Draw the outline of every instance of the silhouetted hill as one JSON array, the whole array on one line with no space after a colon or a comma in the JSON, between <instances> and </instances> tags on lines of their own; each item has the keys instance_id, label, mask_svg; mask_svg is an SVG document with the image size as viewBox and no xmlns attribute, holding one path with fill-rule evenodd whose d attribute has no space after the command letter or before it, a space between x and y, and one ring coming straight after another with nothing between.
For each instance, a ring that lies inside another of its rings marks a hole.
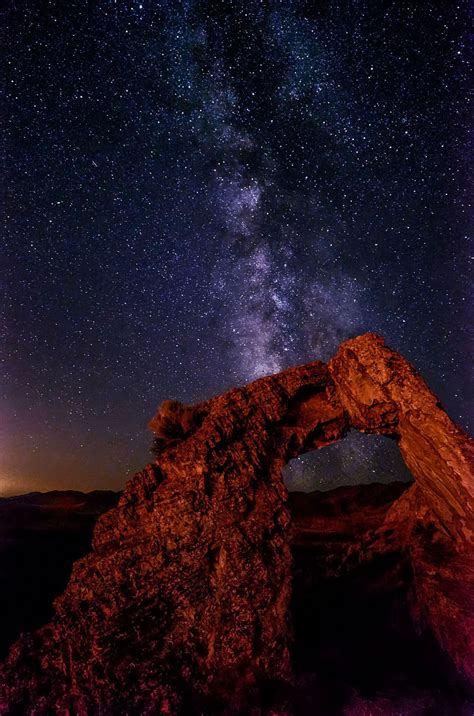
<instances>
[{"instance_id":1,"label":"silhouetted hill","mask_svg":"<svg viewBox=\"0 0 474 716\"><path fill-rule=\"evenodd\" d=\"M94 491L87 493L67 491L36 492L0 499L0 657L5 656L9 646L22 632L37 628L51 617L53 600L66 586L74 561L88 552L91 545L92 530L99 515L116 505L121 494L110 491Z\"/></svg>"}]
</instances>

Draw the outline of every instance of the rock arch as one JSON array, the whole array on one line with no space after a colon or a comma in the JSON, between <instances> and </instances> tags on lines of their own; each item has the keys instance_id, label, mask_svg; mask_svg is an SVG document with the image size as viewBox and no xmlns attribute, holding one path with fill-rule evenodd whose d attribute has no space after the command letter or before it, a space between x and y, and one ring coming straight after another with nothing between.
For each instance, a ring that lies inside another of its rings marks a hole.
<instances>
[{"instance_id":1,"label":"rock arch","mask_svg":"<svg viewBox=\"0 0 474 716\"><path fill-rule=\"evenodd\" d=\"M23 713L48 713L52 707L82 713L108 713L127 706L127 713L174 713L204 706L213 713L253 702L268 684L284 703L286 685L291 683L289 603L291 590L291 524L280 470L289 459L342 438L350 428L394 437L416 482L392 506L384 519L410 560L414 576L413 618L428 626L465 681L474 686L473 445L467 436L454 424L414 368L373 333L343 343L335 357L326 365L318 361L270 376L195 406L196 419L173 405L172 415L186 415L186 425L161 431L156 461L129 481L118 506L101 517L96 526L92 553L76 563L66 592L56 600L54 621L33 635L22 637L0 670L0 713L21 707ZM159 412L151 427L164 424ZM377 534L370 549L377 550Z\"/></svg>"}]
</instances>

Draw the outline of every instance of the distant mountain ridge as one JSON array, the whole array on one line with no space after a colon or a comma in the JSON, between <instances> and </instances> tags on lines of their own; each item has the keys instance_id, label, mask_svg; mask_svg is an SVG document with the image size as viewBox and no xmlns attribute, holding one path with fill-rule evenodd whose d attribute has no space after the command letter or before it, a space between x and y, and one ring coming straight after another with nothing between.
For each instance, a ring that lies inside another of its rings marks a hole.
<instances>
[{"instance_id":1,"label":"distant mountain ridge","mask_svg":"<svg viewBox=\"0 0 474 716\"><path fill-rule=\"evenodd\" d=\"M117 505L121 492L95 490L87 493L73 490L61 491L55 490L47 492L35 492L0 498L0 657L4 657L9 647L21 632L36 628L47 621L52 616L52 601L66 586L74 562L90 550L93 529L98 516Z\"/></svg>"},{"instance_id":2,"label":"distant mountain ridge","mask_svg":"<svg viewBox=\"0 0 474 716\"><path fill-rule=\"evenodd\" d=\"M69 500L71 505L81 505L96 506L100 509L102 503L106 506L114 502L115 495L120 497L121 491L118 492L110 490L94 490L86 492L75 490L53 490L49 491L36 491L9 496L0 497L0 509L3 504L30 505L35 506L46 505L52 508L56 507L60 508L66 504L65 500Z\"/></svg>"}]
</instances>

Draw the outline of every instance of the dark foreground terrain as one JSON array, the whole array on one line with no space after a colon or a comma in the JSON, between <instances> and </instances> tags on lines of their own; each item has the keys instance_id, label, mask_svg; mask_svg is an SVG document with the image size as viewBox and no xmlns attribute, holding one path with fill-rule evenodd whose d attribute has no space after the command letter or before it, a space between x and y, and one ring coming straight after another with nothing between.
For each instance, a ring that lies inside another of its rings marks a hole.
<instances>
[{"instance_id":1,"label":"dark foreground terrain","mask_svg":"<svg viewBox=\"0 0 474 716\"><path fill-rule=\"evenodd\" d=\"M474 713L457 682L455 671L428 633L417 634L410 616L411 588L413 577L409 563L395 545L393 528L383 529L383 523L391 506L411 485L400 481L389 484L374 484L343 487L327 492L293 493L288 497L295 525L292 546L294 569L291 609L295 636L292 653L295 672L297 676L299 713L332 716L396 716L444 716ZM376 546L372 541L372 537L382 525L382 537Z\"/></svg>"},{"instance_id":2,"label":"dark foreground terrain","mask_svg":"<svg viewBox=\"0 0 474 716\"><path fill-rule=\"evenodd\" d=\"M390 506L411 485L401 482L342 487L328 492L289 493L288 504L292 517L293 591L291 610L295 637L291 654L297 681L291 698L300 714L372 716L400 713L404 716L472 714L471 707L458 687L452 670L433 641L415 633L409 614L409 586L411 578L408 566L391 554L367 566L348 565L349 555L358 551L363 537L380 526ZM96 491L91 493L56 492L30 494L0 500L1 533L0 554L1 583L0 648L2 659L20 633L38 628L52 618L52 600L65 589L74 561L90 550L93 527L99 515L116 505L121 493Z\"/></svg>"},{"instance_id":3,"label":"dark foreground terrain","mask_svg":"<svg viewBox=\"0 0 474 716\"><path fill-rule=\"evenodd\" d=\"M74 561L88 552L91 546L92 531L98 516L116 505L121 494L110 491L95 491L88 493L73 491L54 491L46 493L35 493L0 499L0 659L4 658L10 646L22 632L32 631L48 621L52 614L52 602L66 587Z\"/></svg>"}]
</instances>

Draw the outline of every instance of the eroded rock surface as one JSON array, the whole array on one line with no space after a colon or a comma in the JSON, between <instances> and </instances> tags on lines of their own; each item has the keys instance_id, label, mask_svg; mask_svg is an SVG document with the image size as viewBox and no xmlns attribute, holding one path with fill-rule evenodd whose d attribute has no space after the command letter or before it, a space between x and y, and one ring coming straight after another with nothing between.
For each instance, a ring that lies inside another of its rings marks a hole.
<instances>
[{"instance_id":1,"label":"eroded rock surface","mask_svg":"<svg viewBox=\"0 0 474 716\"><path fill-rule=\"evenodd\" d=\"M92 552L75 564L67 590L55 601L53 621L34 634L20 638L0 671L0 713L63 713L292 713L294 673L289 652L293 639L289 613L292 580L291 521L280 470L289 459L342 438L351 427L396 438L416 483L379 511L375 522L339 551L338 564L328 562L336 577L356 565L393 552L409 570L411 614L419 630L428 629L465 684L474 684L473 521L472 443L443 411L436 398L408 362L385 346L381 338L369 334L345 343L329 365L316 362L265 378L184 411L169 405L152 422L158 435L157 460L128 483L117 507L101 517L95 528Z\"/></svg>"}]
</instances>

